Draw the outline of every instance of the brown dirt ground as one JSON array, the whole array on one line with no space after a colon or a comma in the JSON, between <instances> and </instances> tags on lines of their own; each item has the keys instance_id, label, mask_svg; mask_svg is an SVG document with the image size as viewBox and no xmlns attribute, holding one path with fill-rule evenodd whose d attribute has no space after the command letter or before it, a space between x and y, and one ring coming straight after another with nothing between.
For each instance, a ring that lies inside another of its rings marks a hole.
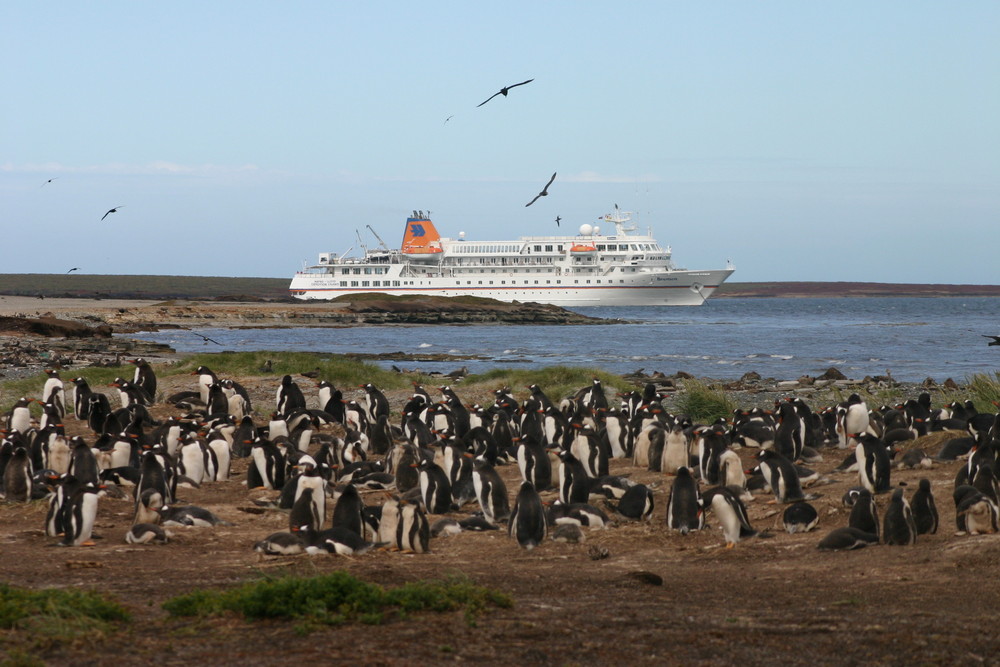
<instances>
[{"instance_id":1,"label":"brown dirt ground","mask_svg":"<svg viewBox=\"0 0 1000 667\"><path fill-rule=\"evenodd\" d=\"M760 496L748 506L753 525L773 532L773 539L749 539L726 551L715 519L709 514L710 528L684 537L667 531L664 516L670 479L614 460L611 471L654 486L657 506L652 523L623 523L609 529L588 531L585 543L574 545L551 542L527 553L501 531L434 539L430 554L410 555L378 551L357 557L262 557L252 551L253 542L287 527L287 514L246 514L251 495L241 483L247 462L235 460L233 480L181 492L182 500L208 508L236 525L232 527L172 529L173 539L165 546L131 546L123 541L133 513L131 500L101 499L96 531L103 536L94 548L56 548L43 532L45 502L0 505L0 566L6 583L30 587L66 586L103 590L132 610L133 622L106 636L85 638L70 645L46 645L9 632L0 632L0 655L18 647L50 663L82 665L187 664L197 661L258 665L317 660L378 665L457 664L763 664L996 664L1000 653L1000 536L955 536L951 487L959 463L939 464L929 471L893 471L894 482L906 481L910 494L921 476L932 479L942 520L938 535L922 536L914 547L879 546L846 553L820 553L815 545L828 531L846 524L848 512L841 505L841 494L857 482L856 475L831 472L845 453L827 449L825 461L812 467L830 476L834 483L816 487L820 526L808 535L788 535L780 528L781 509ZM424 614L378 626L351 625L320 629L304 637L288 622L246 622L233 618L198 620L168 618L159 605L168 598L197 589L229 586L268 574L318 574L340 570L386 586L461 572L476 583L509 593L513 608L487 610L471 628L460 613ZM276 381L272 378L244 379L256 396L258 409L269 409ZM165 392L194 387L192 377L161 380ZM629 574L647 570L663 577L662 587L638 581ZM519 483L514 465L501 468L512 497ZM587 550L594 545L608 548L611 557L592 561ZM67 431L80 434L86 429L68 417ZM380 503L380 492L368 492L367 503ZM154 414L164 416L174 409L158 405ZM754 452L740 451L748 465ZM404 397L393 396L396 409Z\"/></svg>"}]
</instances>

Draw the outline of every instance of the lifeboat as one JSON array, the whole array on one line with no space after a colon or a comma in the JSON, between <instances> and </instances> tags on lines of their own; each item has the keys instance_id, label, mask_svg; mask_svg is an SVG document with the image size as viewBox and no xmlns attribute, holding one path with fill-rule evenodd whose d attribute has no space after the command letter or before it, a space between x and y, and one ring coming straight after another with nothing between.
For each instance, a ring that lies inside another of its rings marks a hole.
<instances>
[{"instance_id":1,"label":"lifeboat","mask_svg":"<svg viewBox=\"0 0 1000 667\"><path fill-rule=\"evenodd\" d=\"M570 248L570 252L574 254L589 254L597 252L597 248L591 245L579 244L574 245Z\"/></svg>"}]
</instances>

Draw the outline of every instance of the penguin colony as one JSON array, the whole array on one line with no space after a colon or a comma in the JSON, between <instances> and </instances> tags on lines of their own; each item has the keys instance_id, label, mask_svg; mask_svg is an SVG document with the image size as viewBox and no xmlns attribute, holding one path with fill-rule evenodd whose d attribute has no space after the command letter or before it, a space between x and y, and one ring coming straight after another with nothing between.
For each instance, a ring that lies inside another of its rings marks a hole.
<instances>
[{"instance_id":1,"label":"penguin colony","mask_svg":"<svg viewBox=\"0 0 1000 667\"><path fill-rule=\"evenodd\" d=\"M891 483L893 467L927 467L960 459L953 490L957 535L998 532L1000 415L977 413L970 401L932 409L930 396L872 410L857 394L838 405L814 410L798 397L776 401L773 410L736 410L731 419L703 425L669 413L653 385L608 399L599 380L565 398L552 400L534 384L518 398L508 386L495 391L493 406L466 405L452 386L439 387L440 399L416 385L394 424L388 398L372 383L356 388L364 396L353 400L325 380L308 397L291 375L280 379L268 421L254 420L254 404L244 386L200 366L190 389L164 399L179 413L156 421L148 409L158 400L156 375L149 363L137 358L132 379L116 378L107 393L93 389L80 377L66 382L53 369L38 398L20 398L6 415L0 449L0 491L7 503L46 499L45 534L62 546L93 546L99 505L107 495L135 507L125 540L132 544L169 544L170 528L230 526L230 522L183 500L184 489L229 480L234 459L245 459L247 493L259 506L288 512L288 530L261 537L251 548L266 555L321 554L360 555L377 548L420 554L431 550L430 540L471 531L505 530L515 544L530 551L550 540L585 541L585 531L607 529L622 521L645 521L682 536L714 526L721 531L727 549L748 538L771 535L752 526L746 504L761 495L786 506L774 523L790 533L813 531L823 518L813 505L824 478L804 466L823 461L823 450L845 456L834 473L857 476L858 483L841 500L850 511L847 525L835 527L816 544L821 550L850 550L877 544L906 546L940 527L931 483L923 478L914 491ZM967 432L945 442L933 458L906 446L907 441L941 428ZM647 486L608 472L613 458L662 475L662 481ZM67 405L73 405L72 418L86 424L91 436L66 436ZM512 493L497 470L505 465L517 469L521 481ZM656 512L656 488L664 490L666 506ZM33 401L43 405L37 420L29 408Z\"/></svg>"}]
</instances>

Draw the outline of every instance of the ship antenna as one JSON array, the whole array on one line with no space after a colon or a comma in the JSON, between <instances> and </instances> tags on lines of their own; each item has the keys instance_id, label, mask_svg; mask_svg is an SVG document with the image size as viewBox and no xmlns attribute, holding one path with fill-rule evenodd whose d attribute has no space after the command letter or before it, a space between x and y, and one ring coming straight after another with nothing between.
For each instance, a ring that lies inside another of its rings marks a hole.
<instances>
[{"instance_id":1,"label":"ship antenna","mask_svg":"<svg viewBox=\"0 0 1000 667\"><path fill-rule=\"evenodd\" d=\"M367 253L368 248L360 235L360 233L356 228L356 236L359 247L366 253Z\"/></svg>"}]
</instances>

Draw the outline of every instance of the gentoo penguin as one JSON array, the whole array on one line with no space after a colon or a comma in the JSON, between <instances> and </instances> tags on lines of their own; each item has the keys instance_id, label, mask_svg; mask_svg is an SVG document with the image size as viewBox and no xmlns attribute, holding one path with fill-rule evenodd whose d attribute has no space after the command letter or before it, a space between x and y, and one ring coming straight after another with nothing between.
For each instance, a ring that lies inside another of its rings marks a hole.
<instances>
[{"instance_id":1,"label":"gentoo penguin","mask_svg":"<svg viewBox=\"0 0 1000 667\"><path fill-rule=\"evenodd\" d=\"M931 488L931 484L928 479L924 478L919 481L918 490L913 494L911 502L911 509L918 534L935 534L938 528L939 518Z\"/></svg>"},{"instance_id":2,"label":"gentoo penguin","mask_svg":"<svg viewBox=\"0 0 1000 667\"><path fill-rule=\"evenodd\" d=\"M586 503L579 503L565 504L557 500L548 506L547 521L549 525L560 525L566 523L572 523L596 529L605 529L611 524L606 514L599 509Z\"/></svg>"},{"instance_id":3,"label":"gentoo penguin","mask_svg":"<svg viewBox=\"0 0 1000 667\"><path fill-rule=\"evenodd\" d=\"M338 422L344 424L344 410L343 395L341 391L328 381L324 380L317 385L318 389L320 409L329 414Z\"/></svg>"},{"instance_id":4,"label":"gentoo penguin","mask_svg":"<svg viewBox=\"0 0 1000 667\"><path fill-rule=\"evenodd\" d=\"M523 481L510 515L509 528L509 535L515 538L521 547L530 550L541 544L547 534L546 525L546 520L541 499L531 482Z\"/></svg>"},{"instance_id":5,"label":"gentoo penguin","mask_svg":"<svg viewBox=\"0 0 1000 667\"><path fill-rule=\"evenodd\" d=\"M28 450L22 446L17 446L14 450L3 471L2 478L4 498L8 501L20 501L27 502L32 500L33 472Z\"/></svg>"},{"instance_id":6,"label":"gentoo penguin","mask_svg":"<svg viewBox=\"0 0 1000 667\"><path fill-rule=\"evenodd\" d=\"M559 490L559 499L564 503L585 503L589 498L592 479L587 476L586 470L581 462L568 450L561 450L559 454L560 464L558 468Z\"/></svg>"},{"instance_id":7,"label":"gentoo penguin","mask_svg":"<svg viewBox=\"0 0 1000 667\"><path fill-rule=\"evenodd\" d=\"M775 502L782 503L787 503L813 499L815 496L804 496L799 476L794 464L788 459L775 451L769 450L761 450L758 454L760 468L775 497Z\"/></svg>"},{"instance_id":8,"label":"gentoo penguin","mask_svg":"<svg viewBox=\"0 0 1000 667\"><path fill-rule=\"evenodd\" d=\"M390 408L388 400L382 392L372 383L368 383L359 387L366 392L367 402L367 415L369 422L375 422L379 416L385 415L387 418L390 414Z\"/></svg>"},{"instance_id":9,"label":"gentoo penguin","mask_svg":"<svg viewBox=\"0 0 1000 667\"><path fill-rule=\"evenodd\" d=\"M360 535L351 530L338 526L322 531L315 531L309 525L304 525L295 530L304 537L306 543L305 552L311 555L329 553L341 555L361 555L370 550L373 544L367 541Z\"/></svg>"},{"instance_id":10,"label":"gentoo penguin","mask_svg":"<svg viewBox=\"0 0 1000 667\"><path fill-rule=\"evenodd\" d=\"M726 549L733 548L742 538L757 536L757 531L753 529L749 522L746 507L736 494L726 487L717 487L707 491L702 501L705 507L710 508L719 521L726 541Z\"/></svg>"},{"instance_id":11,"label":"gentoo penguin","mask_svg":"<svg viewBox=\"0 0 1000 667\"><path fill-rule=\"evenodd\" d=\"M580 525L573 523L565 523L557 525L553 530L552 535L552 541L570 543L578 543L585 540L585 536Z\"/></svg>"},{"instance_id":12,"label":"gentoo penguin","mask_svg":"<svg viewBox=\"0 0 1000 667\"><path fill-rule=\"evenodd\" d=\"M369 442L370 449L373 454L383 455L389 452L394 445L391 425L388 417L384 415L380 415L370 427Z\"/></svg>"},{"instance_id":13,"label":"gentoo penguin","mask_svg":"<svg viewBox=\"0 0 1000 667\"><path fill-rule=\"evenodd\" d=\"M885 545L911 545L916 543L917 531L910 506L906 499L902 488L897 488L893 494L885 513L883 534Z\"/></svg>"},{"instance_id":14,"label":"gentoo penguin","mask_svg":"<svg viewBox=\"0 0 1000 667\"><path fill-rule=\"evenodd\" d=\"M783 515L783 524L786 531L790 534L804 532L808 532L814 528L818 522L819 517L815 508L807 502L799 502L791 505L786 509Z\"/></svg>"},{"instance_id":15,"label":"gentoo penguin","mask_svg":"<svg viewBox=\"0 0 1000 667\"><path fill-rule=\"evenodd\" d=\"M208 401L208 388L213 384L217 383L218 379L216 375L211 369L206 366L199 366L192 374L198 376L198 387L200 398L202 403L207 405Z\"/></svg>"},{"instance_id":16,"label":"gentoo penguin","mask_svg":"<svg viewBox=\"0 0 1000 667\"><path fill-rule=\"evenodd\" d=\"M629 519L638 520L650 520L654 507L653 492L644 484L635 484L627 489L616 506L609 502L604 503L614 511Z\"/></svg>"},{"instance_id":17,"label":"gentoo penguin","mask_svg":"<svg viewBox=\"0 0 1000 667\"><path fill-rule=\"evenodd\" d=\"M46 373L48 377L43 388L42 397L42 403L52 403L55 407L61 420L65 415L64 386L57 370L53 369L46 369Z\"/></svg>"},{"instance_id":18,"label":"gentoo penguin","mask_svg":"<svg viewBox=\"0 0 1000 667\"><path fill-rule=\"evenodd\" d=\"M166 533L160 526L150 523L139 523L133 525L127 532L125 536L125 541L130 544L165 544L169 541Z\"/></svg>"},{"instance_id":19,"label":"gentoo penguin","mask_svg":"<svg viewBox=\"0 0 1000 667\"><path fill-rule=\"evenodd\" d=\"M399 510L398 521L396 527L396 544L400 550L404 552L425 553L429 551L430 530L428 520L419 505L401 500Z\"/></svg>"},{"instance_id":20,"label":"gentoo penguin","mask_svg":"<svg viewBox=\"0 0 1000 667\"><path fill-rule=\"evenodd\" d=\"M837 430L839 447L843 449L848 447L859 440L859 436L869 430L870 418L868 408L864 401L856 394L852 394L846 401L837 407Z\"/></svg>"},{"instance_id":21,"label":"gentoo penguin","mask_svg":"<svg viewBox=\"0 0 1000 667\"><path fill-rule=\"evenodd\" d=\"M232 526L233 524L220 518L210 511L204 508L192 505L178 506L164 505L156 510L160 516L160 524L167 526L173 525L207 527L220 526Z\"/></svg>"},{"instance_id":22,"label":"gentoo penguin","mask_svg":"<svg viewBox=\"0 0 1000 667\"><path fill-rule=\"evenodd\" d=\"M988 497L973 487L965 485L957 488L954 495L956 503L956 523L958 530L958 534L967 533L971 535L994 533L998 531L998 506Z\"/></svg>"},{"instance_id":23,"label":"gentoo penguin","mask_svg":"<svg viewBox=\"0 0 1000 667\"><path fill-rule=\"evenodd\" d=\"M285 458L278 447L270 440L259 438L253 443L251 454L252 461L247 470L247 489L262 488L279 490L284 487Z\"/></svg>"},{"instance_id":24,"label":"gentoo penguin","mask_svg":"<svg viewBox=\"0 0 1000 667\"><path fill-rule=\"evenodd\" d=\"M278 532L270 535L254 544L254 551L266 555L293 555L303 553L307 545L302 537L297 532Z\"/></svg>"},{"instance_id":25,"label":"gentoo penguin","mask_svg":"<svg viewBox=\"0 0 1000 667\"><path fill-rule=\"evenodd\" d=\"M82 484L74 476L67 474L49 477L47 484L52 490L49 499L49 504L46 517L46 525L45 532L47 536L53 537L64 535L66 531L66 525L71 506L71 499Z\"/></svg>"},{"instance_id":26,"label":"gentoo penguin","mask_svg":"<svg viewBox=\"0 0 1000 667\"><path fill-rule=\"evenodd\" d=\"M386 494L387 498L383 504L378 529L377 542L395 549L399 548L396 541L396 534L399 523L400 503L400 498L394 494Z\"/></svg>"},{"instance_id":27,"label":"gentoo penguin","mask_svg":"<svg viewBox=\"0 0 1000 667\"><path fill-rule=\"evenodd\" d=\"M69 442L72 452L68 472L83 484L89 483L96 486L99 482L99 468L97 460L91 447L79 436L74 436Z\"/></svg>"},{"instance_id":28,"label":"gentoo penguin","mask_svg":"<svg viewBox=\"0 0 1000 667\"><path fill-rule=\"evenodd\" d=\"M836 529L832 531L825 537L817 545L820 550L838 551L858 549L877 544L879 540L878 536L872 533L868 533L849 526Z\"/></svg>"},{"instance_id":29,"label":"gentoo penguin","mask_svg":"<svg viewBox=\"0 0 1000 667\"><path fill-rule=\"evenodd\" d=\"M100 490L96 484L87 483L80 486L69 500L64 526L64 536L60 546L95 546L91 539L98 508L98 494Z\"/></svg>"},{"instance_id":30,"label":"gentoo penguin","mask_svg":"<svg viewBox=\"0 0 1000 667\"><path fill-rule=\"evenodd\" d=\"M155 403L157 395L157 379L154 371L148 361L141 357L133 360L132 363L136 366L133 378L133 384L141 390L149 399L149 404Z\"/></svg>"},{"instance_id":31,"label":"gentoo penguin","mask_svg":"<svg viewBox=\"0 0 1000 667\"><path fill-rule=\"evenodd\" d=\"M519 439L516 452L517 462L523 481L531 482L534 488L541 491L548 490L552 485L552 468L548 453L543 444L530 435Z\"/></svg>"},{"instance_id":32,"label":"gentoo penguin","mask_svg":"<svg viewBox=\"0 0 1000 667\"><path fill-rule=\"evenodd\" d=\"M431 537L448 537L460 534L462 530L461 526L457 520L446 517L438 520L433 523L430 528L430 533Z\"/></svg>"},{"instance_id":33,"label":"gentoo penguin","mask_svg":"<svg viewBox=\"0 0 1000 667\"><path fill-rule=\"evenodd\" d=\"M82 377L77 377L72 380L73 386L72 390L73 394L74 410L74 415L77 420L87 420L89 412L89 396L93 393L86 379Z\"/></svg>"},{"instance_id":34,"label":"gentoo penguin","mask_svg":"<svg viewBox=\"0 0 1000 667\"><path fill-rule=\"evenodd\" d=\"M704 525L704 517L700 503L700 496L696 482L687 467L679 467L670 492L667 508L667 524L670 529L679 531L683 536L693 530L700 530Z\"/></svg>"},{"instance_id":35,"label":"gentoo penguin","mask_svg":"<svg viewBox=\"0 0 1000 667\"><path fill-rule=\"evenodd\" d=\"M158 511L166 503L162 494L158 491L152 488L146 488L136 499L136 503L133 523L160 523L161 517Z\"/></svg>"},{"instance_id":36,"label":"gentoo penguin","mask_svg":"<svg viewBox=\"0 0 1000 667\"><path fill-rule=\"evenodd\" d=\"M410 464L417 468L421 498L427 513L432 514L444 514L450 511L452 506L452 495L451 484L445 471L430 458L426 458L418 464Z\"/></svg>"},{"instance_id":37,"label":"gentoo penguin","mask_svg":"<svg viewBox=\"0 0 1000 667\"><path fill-rule=\"evenodd\" d=\"M360 536L364 535L364 525L363 510L364 504L354 484L347 484L341 491L333 509L332 518L332 526L346 528Z\"/></svg>"},{"instance_id":38,"label":"gentoo penguin","mask_svg":"<svg viewBox=\"0 0 1000 667\"><path fill-rule=\"evenodd\" d=\"M31 421L30 404L35 400L24 397L20 397L15 403L8 414L7 427L7 431L17 431L21 433L27 433L31 426Z\"/></svg>"},{"instance_id":39,"label":"gentoo penguin","mask_svg":"<svg viewBox=\"0 0 1000 667\"><path fill-rule=\"evenodd\" d=\"M881 440L870 434L852 433L850 437L858 441L855 451L859 472L860 484L874 494L879 494L889 491L890 484L891 465L887 449Z\"/></svg>"},{"instance_id":40,"label":"gentoo penguin","mask_svg":"<svg viewBox=\"0 0 1000 667\"><path fill-rule=\"evenodd\" d=\"M689 465L689 442L682 423L676 423L665 434L660 471L669 474L675 474L680 467Z\"/></svg>"},{"instance_id":41,"label":"gentoo penguin","mask_svg":"<svg viewBox=\"0 0 1000 667\"><path fill-rule=\"evenodd\" d=\"M492 465L482 457L475 457L473 464L473 482L476 495L486 520L493 524L506 520L511 515L507 490L503 481Z\"/></svg>"},{"instance_id":42,"label":"gentoo penguin","mask_svg":"<svg viewBox=\"0 0 1000 667\"><path fill-rule=\"evenodd\" d=\"M298 385L294 380L291 375L284 375L281 380L280 385L276 392L276 412L280 415L286 418L296 411L306 409L306 403L304 395Z\"/></svg>"},{"instance_id":43,"label":"gentoo penguin","mask_svg":"<svg viewBox=\"0 0 1000 667\"><path fill-rule=\"evenodd\" d=\"M868 489L861 489L858 493L857 497L853 505L848 521L849 526L865 533L873 534L878 538L880 535L880 524L878 518L877 506L871 493Z\"/></svg>"},{"instance_id":44,"label":"gentoo penguin","mask_svg":"<svg viewBox=\"0 0 1000 667\"><path fill-rule=\"evenodd\" d=\"M293 503L289 517L289 526L291 531L305 526L314 531L322 530L325 517L319 514L318 510L320 503L325 501L325 493L316 494L315 489L307 486L299 490Z\"/></svg>"}]
</instances>

